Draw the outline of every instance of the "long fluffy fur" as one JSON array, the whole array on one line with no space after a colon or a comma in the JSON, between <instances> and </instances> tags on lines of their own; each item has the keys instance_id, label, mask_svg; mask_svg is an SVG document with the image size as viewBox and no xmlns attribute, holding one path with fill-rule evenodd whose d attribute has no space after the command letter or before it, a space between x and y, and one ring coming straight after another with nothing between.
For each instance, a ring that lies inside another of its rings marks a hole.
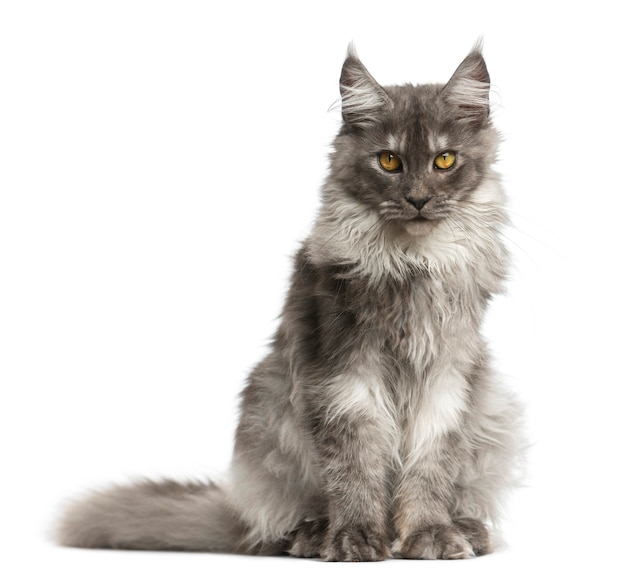
<instances>
[{"instance_id":1,"label":"long fluffy fur","mask_svg":"<svg viewBox=\"0 0 626 582\"><path fill-rule=\"evenodd\" d=\"M462 558L490 551L493 545L485 525L496 525L504 492L514 483L520 448L518 403L491 372L489 353L479 331L483 314L492 295L501 291L508 260L500 234L507 221L499 178L490 168L499 141L488 117L488 75L479 51L473 50L446 86L380 87L351 50L342 75L344 125L336 140L321 210L311 234L297 254L291 286L271 353L254 369L245 388L230 475L222 484L143 483L96 493L70 506L59 527L58 541L71 546L271 553L282 552L331 560L380 560L393 554L407 558ZM401 151L406 167L402 175L385 175L370 152L391 149ZM444 148L458 151L459 167L443 175L432 168L432 157ZM418 211L414 199L427 200Z\"/></svg>"}]
</instances>

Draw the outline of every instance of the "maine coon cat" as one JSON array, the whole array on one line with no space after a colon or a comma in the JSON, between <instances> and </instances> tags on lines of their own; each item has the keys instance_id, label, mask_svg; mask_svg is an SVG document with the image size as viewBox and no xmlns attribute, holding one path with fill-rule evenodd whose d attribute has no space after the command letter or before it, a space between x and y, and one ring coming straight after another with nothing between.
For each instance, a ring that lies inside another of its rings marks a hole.
<instances>
[{"instance_id":1,"label":"maine coon cat","mask_svg":"<svg viewBox=\"0 0 626 582\"><path fill-rule=\"evenodd\" d=\"M496 521L504 492L512 484L519 447L519 409L514 398L492 375L488 350L479 328L491 296L501 291L508 261L500 232L507 223L501 187L493 167L499 138L490 118L489 75L478 45L462 62L446 85L380 86L350 48L340 78L342 121L322 194L322 206L311 233L296 255L291 284L270 353L252 372L243 393L230 476L222 483L143 482L94 493L68 507L58 529L59 542L68 546L257 553L280 553L338 561L374 561L389 557L461 559L493 550L490 528Z\"/></svg>"}]
</instances>

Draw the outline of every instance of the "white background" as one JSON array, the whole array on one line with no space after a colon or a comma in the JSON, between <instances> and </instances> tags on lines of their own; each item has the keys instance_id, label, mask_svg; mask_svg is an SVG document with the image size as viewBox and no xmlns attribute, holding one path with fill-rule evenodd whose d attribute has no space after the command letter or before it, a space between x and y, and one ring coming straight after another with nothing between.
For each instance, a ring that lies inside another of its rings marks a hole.
<instances>
[{"instance_id":1,"label":"white background","mask_svg":"<svg viewBox=\"0 0 626 582\"><path fill-rule=\"evenodd\" d=\"M260 580L395 576L425 580L488 580L567 579L577 573L613 581L624 575L617 559L623 551L624 339L624 103L623 82L625 47L621 14L615 2L348 2L41 1L24 0L0 4L0 441L2 449L0 512L0 571L4 580L210 580L248 574ZM273 332L289 276L290 258L314 217L331 139L339 124L339 111L326 111L338 97L338 76L348 42L354 40L364 63L381 83L445 81L482 33L494 88L495 120L504 137L499 167L505 178L514 226L507 234L515 259L508 294L495 302L485 326L500 368L526 404L528 433L533 442L527 487L512 496L504 532L508 545L491 556L459 563L390 561L380 564L343 565L296 559L70 550L50 544L49 533L62 502L91 487L144 476L217 477L228 467L237 411L237 394Z\"/></svg>"}]
</instances>

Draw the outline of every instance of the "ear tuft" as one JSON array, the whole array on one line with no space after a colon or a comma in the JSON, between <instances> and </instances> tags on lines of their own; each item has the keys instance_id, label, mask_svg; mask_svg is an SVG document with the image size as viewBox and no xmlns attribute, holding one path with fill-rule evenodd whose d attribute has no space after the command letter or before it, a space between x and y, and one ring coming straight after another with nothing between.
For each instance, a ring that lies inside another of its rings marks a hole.
<instances>
[{"instance_id":1,"label":"ear tuft","mask_svg":"<svg viewBox=\"0 0 626 582\"><path fill-rule=\"evenodd\" d=\"M453 109L453 115L459 120L474 125L479 126L486 122L489 116L490 106L489 101L490 79L486 64L481 54L482 44L480 40L470 53L459 66L443 90L443 98Z\"/></svg>"},{"instance_id":2,"label":"ear tuft","mask_svg":"<svg viewBox=\"0 0 626 582\"><path fill-rule=\"evenodd\" d=\"M384 109L390 106L391 102L385 91L375 80L358 58L354 45L349 45L347 56L342 69L340 81L340 87L343 119L347 125L361 127L372 125L379 119Z\"/></svg>"}]
</instances>

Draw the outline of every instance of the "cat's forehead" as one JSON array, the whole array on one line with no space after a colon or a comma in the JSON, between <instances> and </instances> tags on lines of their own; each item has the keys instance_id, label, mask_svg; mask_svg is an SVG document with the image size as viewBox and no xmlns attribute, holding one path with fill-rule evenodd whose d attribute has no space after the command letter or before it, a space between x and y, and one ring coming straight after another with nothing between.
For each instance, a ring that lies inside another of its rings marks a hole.
<instances>
[{"instance_id":1,"label":"cat's forehead","mask_svg":"<svg viewBox=\"0 0 626 582\"><path fill-rule=\"evenodd\" d=\"M396 151L406 151L414 147L426 148L436 150L447 147L450 141L452 128L446 121L445 109L441 101L440 96L442 85L397 86L384 87L391 99L392 105L388 112L385 127L385 136L389 149Z\"/></svg>"},{"instance_id":2,"label":"cat's forehead","mask_svg":"<svg viewBox=\"0 0 626 582\"><path fill-rule=\"evenodd\" d=\"M392 99L394 105L394 109L407 111L417 108L427 112L430 109L438 102L443 85L439 84L429 84L415 85L408 84L404 85L400 85L384 86L385 93Z\"/></svg>"},{"instance_id":3,"label":"cat's forehead","mask_svg":"<svg viewBox=\"0 0 626 582\"><path fill-rule=\"evenodd\" d=\"M414 128L406 125L397 129L389 129L385 132L384 139L384 148L396 152L407 152L412 149L425 149L431 152L442 150L448 148L453 140L452 133L441 129L431 128L422 129L416 139Z\"/></svg>"}]
</instances>

